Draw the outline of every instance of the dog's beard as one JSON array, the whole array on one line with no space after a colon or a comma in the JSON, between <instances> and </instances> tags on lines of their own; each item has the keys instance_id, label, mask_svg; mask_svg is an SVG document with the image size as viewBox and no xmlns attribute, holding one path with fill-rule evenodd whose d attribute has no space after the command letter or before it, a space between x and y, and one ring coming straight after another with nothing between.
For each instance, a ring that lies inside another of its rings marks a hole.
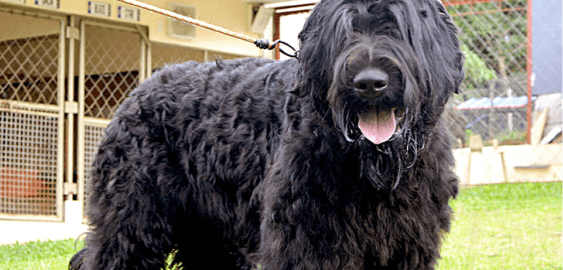
<instances>
[{"instance_id":1,"label":"dog's beard","mask_svg":"<svg viewBox=\"0 0 563 270\"><path fill-rule=\"evenodd\" d=\"M397 130L392 137L387 143L379 144L374 144L366 142L366 140L358 140L353 144L360 154L359 160L360 162L360 176L369 180L377 189L388 189L393 190L398 187L402 178L409 174L415 173L413 169L419 154L425 146L426 136L419 132L413 131L417 127L406 127L400 125L407 125L409 121L405 120L407 112L402 115Z\"/></svg>"},{"instance_id":2,"label":"dog's beard","mask_svg":"<svg viewBox=\"0 0 563 270\"><path fill-rule=\"evenodd\" d=\"M335 125L352 148L359 152L360 176L368 180L378 189L392 190L397 188L402 178L408 173L412 173L411 169L416 162L419 151L423 149L426 137L422 132L416 121L420 116L415 114L419 110L412 110L408 108L404 111L396 107L387 108L381 104L382 112L369 112L369 110L378 110L376 105L370 105L367 109L361 110L354 107L354 102L346 101L344 96L340 96L341 100L332 103L332 116ZM362 121L371 121L361 119L367 110L368 118L370 113L379 113L376 118L385 117L391 118L395 120L382 120L387 125L392 125L384 129L393 129L392 135L378 143L373 143L362 130Z\"/></svg>"}]
</instances>

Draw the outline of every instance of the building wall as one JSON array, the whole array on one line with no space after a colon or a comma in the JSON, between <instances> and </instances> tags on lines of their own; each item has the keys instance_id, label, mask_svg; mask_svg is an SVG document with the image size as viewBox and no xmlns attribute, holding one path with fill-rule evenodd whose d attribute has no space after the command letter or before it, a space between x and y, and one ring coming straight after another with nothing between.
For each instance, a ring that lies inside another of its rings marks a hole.
<instances>
[{"instance_id":1,"label":"building wall","mask_svg":"<svg viewBox=\"0 0 563 270\"><path fill-rule=\"evenodd\" d=\"M11 8L15 7L50 13L69 15L76 15L86 17L95 18L117 23L132 23L148 27L148 39L155 42L177 45L202 50L206 50L234 55L258 57L263 54L253 44L200 28L196 28L196 39L189 40L171 37L168 34L168 18L162 15L145 10L140 9L140 21L136 22L126 21L118 18L117 11L119 6L133 7L127 4L116 1L107 0L95 1L111 5L111 13L109 17L92 16L88 12L88 0L59 0L59 9L37 6L34 0L0 0L0 8ZM196 7L196 19L197 19L255 38L262 38L261 36L250 31L251 16L252 11L250 5L242 1L226 0L145 0L145 3L164 9L168 9L168 3L172 2ZM3 38L15 39L30 36L36 36L40 33L49 33L52 29L37 22L33 24L25 23L17 24L22 27L14 31L9 31L3 28L7 27L6 21L14 19L4 15L0 20L0 32L8 32L18 36L8 37L3 34ZM26 2L21 5L17 2Z\"/></svg>"},{"instance_id":2,"label":"building wall","mask_svg":"<svg viewBox=\"0 0 563 270\"><path fill-rule=\"evenodd\" d=\"M563 56L562 37L562 13L563 5L561 0L543 0L539 1L533 1L533 29L532 33L533 39L532 43L533 45L532 59L533 65L533 95L556 93L561 93L562 89L562 60Z\"/></svg>"}]
</instances>

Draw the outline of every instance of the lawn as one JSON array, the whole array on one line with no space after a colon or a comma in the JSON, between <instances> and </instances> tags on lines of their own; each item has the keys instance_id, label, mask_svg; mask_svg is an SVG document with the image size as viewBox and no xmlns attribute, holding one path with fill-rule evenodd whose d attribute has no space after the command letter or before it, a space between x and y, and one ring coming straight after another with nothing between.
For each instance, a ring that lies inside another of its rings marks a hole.
<instances>
[{"instance_id":1,"label":"lawn","mask_svg":"<svg viewBox=\"0 0 563 270\"><path fill-rule=\"evenodd\" d=\"M18 244L6 246L0 246L0 270L18 270L22 269L31 270L43 270L68 269L68 262L74 253L83 246L83 242L70 239L68 240L56 241L31 242L24 244ZM75 241L76 243L76 250L75 247Z\"/></svg>"},{"instance_id":2,"label":"lawn","mask_svg":"<svg viewBox=\"0 0 563 270\"><path fill-rule=\"evenodd\" d=\"M452 201L451 205L454 209L455 215L451 231L447 236L441 251L442 258L439 262L438 269L562 269L562 183L527 184L508 184L474 187L461 190L457 200Z\"/></svg>"},{"instance_id":3,"label":"lawn","mask_svg":"<svg viewBox=\"0 0 563 270\"><path fill-rule=\"evenodd\" d=\"M523 184L507 184L475 187L462 189L457 199L451 202L455 212L451 233L447 235L441 253L443 258L438 262L438 270L451 269L562 269L562 183ZM74 240L25 243L0 247L0 269L31 269L67 269L68 260L84 244L80 241L75 244Z\"/></svg>"}]
</instances>

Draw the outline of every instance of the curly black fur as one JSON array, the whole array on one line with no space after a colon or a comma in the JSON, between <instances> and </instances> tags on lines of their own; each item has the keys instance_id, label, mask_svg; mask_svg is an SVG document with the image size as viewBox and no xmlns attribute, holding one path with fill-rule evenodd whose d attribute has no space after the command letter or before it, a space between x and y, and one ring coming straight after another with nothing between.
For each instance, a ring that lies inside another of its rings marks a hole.
<instances>
[{"instance_id":1,"label":"curly black fur","mask_svg":"<svg viewBox=\"0 0 563 270\"><path fill-rule=\"evenodd\" d=\"M85 248L72 259L70 269L159 269L164 267L166 256L175 250L175 263L182 263L185 269L256 269L259 264L263 270L280 269L434 269L444 232L449 231L451 210L447 202L457 194L457 180L452 171L453 161L448 138L440 123L440 116L449 97L457 91L463 77L463 60L454 26L444 7L437 0L323 0L313 11L299 37L301 42L300 59L277 62L261 59L248 59L202 64L191 62L164 68L136 89L121 107L108 127L94 162L93 179L89 185L88 216L92 226ZM376 145L365 138L358 126L359 115L372 108L393 109L397 119L397 129L388 141ZM384 93L376 98L361 98L352 82L357 73L370 68L381 70L390 77Z\"/></svg>"}]
</instances>

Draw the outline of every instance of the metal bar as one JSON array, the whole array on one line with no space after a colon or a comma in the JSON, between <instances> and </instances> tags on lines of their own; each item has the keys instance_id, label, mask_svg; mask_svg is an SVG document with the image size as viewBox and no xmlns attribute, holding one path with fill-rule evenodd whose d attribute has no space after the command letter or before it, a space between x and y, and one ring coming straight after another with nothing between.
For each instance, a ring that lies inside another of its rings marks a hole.
<instances>
[{"instance_id":1,"label":"metal bar","mask_svg":"<svg viewBox=\"0 0 563 270\"><path fill-rule=\"evenodd\" d=\"M144 30L140 25L136 25L136 27L138 31L142 38L141 52L142 54L141 60L142 58L142 64L140 73L144 72L142 79L140 82L145 81L143 80L151 76L150 63L150 43L151 43L147 35Z\"/></svg>"},{"instance_id":2,"label":"metal bar","mask_svg":"<svg viewBox=\"0 0 563 270\"><path fill-rule=\"evenodd\" d=\"M85 35L86 25L84 20L82 20L80 26L79 68L79 80L78 101L79 105L78 122L77 165L78 200L82 202L84 201L85 189L85 159L84 161L85 153L85 125L84 121L85 99Z\"/></svg>"},{"instance_id":3,"label":"metal bar","mask_svg":"<svg viewBox=\"0 0 563 270\"><path fill-rule=\"evenodd\" d=\"M0 108L0 111L8 112L19 113L28 115L32 115L50 117L58 117L58 111L57 113L39 112L26 110L12 109Z\"/></svg>"},{"instance_id":4,"label":"metal bar","mask_svg":"<svg viewBox=\"0 0 563 270\"><path fill-rule=\"evenodd\" d=\"M138 32L141 36L144 41L148 43L150 41L147 35L144 30L144 28L143 28L139 25L135 25Z\"/></svg>"},{"instance_id":5,"label":"metal bar","mask_svg":"<svg viewBox=\"0 0 563 270\"><path fill-rule=\"evenodd\" d=\"M147 77L146 73L147 55L147 40L143 38L142 37L144 36L142 32L140 30L139 28L139 32L141 36L141 54L141 58L139 61L139 84L143 83Z\"/></svg>"},{"instance_id":6,"label":"metal bar","mask_svg":"<svg viewBox=\"0 0 563 270\"><path fill-rule=\"evenodd\" d=\"M145 73L146 65L146 43L145 39L141 38L141 42L139 66L139 84L143 82L144 81L146 77Z\"/></svg>"},{"instance_id":7,"label":"metal bar","mask_svg":"<svg viewBox=\"0 0 563 270\"><path fill-rule=\"evenodd\" d=\"M147 43L147 56L146 74L147 78L150 78L152 75L152 41L151 43L150 40Z\"/></svg>"},{"instance_id":8,"label":"metal bar","mask_svg":"<svg viewBox=\"0 0 563 270\"><path fill-rule=\"evenodd\" d=\"M126 31L136 33L138 33L138 30L134 27L130 27L118 25L110 24L105 23L96 21L87 21L83 22L87 25L94 26L96 26L105 28L109 28Z\"/></svg>"},{"instance_id":9,"label":"metal bar","mask_svg":"<svg viewBox=\"0 0 563 270\"><path fill-rule=\"evenodd\" d=\"M107 125L112 121L110 120L101 119L97 118L85 117L84 120L84 124L86 125L100 127L107 127Z\"/></svg>"},{"instance_id":10,"label":"metal bar","mask_svg":"<svg viewBox=\"0 0 563 270\"><path fill-rule=\"evenodd\" d=\"M527 80L527 96L528 100L527 105L527 143L530 144L531 142L532 112L532 75L533 60L532 56L533 42L532 36L533 24L533 6L532 4L533 0L528 0L527 11L527 55L526 60Z\"/></svg>"},{"instance_id":11,"label":"metal bar","mask_svg":"<svg viewBox=\"0 0 563 270\"><path fill-rule=\"evenodd\" d=\"M72 112L67 114L67 171L66 169L67 181L69 183L73 183L74 167L74 113ZM70 103L75 101L74 90L74 80L75 46L75 42L74 38L70 37L68 47L69 45L68 68L68 81L67 85L68 89L67 94L67 99ZM75 27L75 16L69 16L69 27Z\"/></svg>"},{"instance_id":12,"label":"metal bar","mask_svg":"<svg viewBox=\"0 0 563 270\"><path fill-rule=\"evenodd\" d=\"M288 8L283 8L277 9L276 8L275 13L278 13L282 15L288 15L304 13L310 12L315 6L316 5L303 5L305 6L300 6Z\"/></svg>"},{"instance_id":13,"label":"metal bar","mask_svg":"<svg viewBox=\"0 0 563 270\"><path fill-rule=\"evenodd\" d=\"M65 121L64 117L65 83L65 56L66 52L65 47L65 41L66 19L60 20L59 46L58 73L58 100L57 102L60 110L58 116L57 158L56 192L56 216L63 220L64 209L63 206L64 158L64 146L65 142L64 138L65 133L64 126Z\"/></svg>"},{"instance_id":14,"label":"metal bar","mask_svg":"<svg viewBox=\"0 0 563 270\"><path fill-rule=\"evenodd\" d=\"M26 102L22 101L2 100L1 102L0 100L0 105L10 108L6 110L18 110L18 108L24 109L24 111L31 110L37 110L52 111L56 114L60 110L59 106L55 105L43 104ZM3 108L1 107L0 107L1 110Z\"/></svg>"}]
</instances>

